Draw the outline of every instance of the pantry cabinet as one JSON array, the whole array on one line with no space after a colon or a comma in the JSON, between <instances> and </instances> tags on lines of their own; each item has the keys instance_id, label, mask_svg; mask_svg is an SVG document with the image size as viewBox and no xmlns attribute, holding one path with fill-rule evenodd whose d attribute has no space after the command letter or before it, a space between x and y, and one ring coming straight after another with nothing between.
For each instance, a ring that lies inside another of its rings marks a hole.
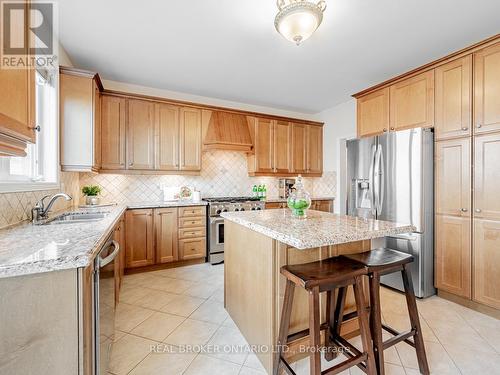
<instances>
[{"instance_id":1,"label":"pantry cabinet","mask_svg":"<svg viewBox=\"0 0 500 375\"><path fill-rule=\"evenodd\" d=\"M496 131L500 131L500 41L492 46L482 49L474 54L474 80L475 84L474 91L474 96L475 100L474 105L474 134Z\"/></svg>"},{"instance_id":2,"label":"pantry cabinet","mask_svg":"<svg viewBox=\"0 0 500 375\"><path fill-rule=\"evenodd\" d=\"M95 73L69 68L61 67L59 80L60 90L59 96L61 143L61 153L60 158L62 171L89 172L97 172L101 167L101 94L102 86L99 76Z\"/></svg>"},{"instance_id":3,"label":"pantry cabinet","mask_svg":"<svg viewBox=\"0 0 500 375\"><path fill-rule=\"evenodd\" d=\"M26 151L27 143L35 143L36 139L36 98L35 92L36 86L35 69L11 68L0 69L0 86L2 89L2 95L0 95L0 156L26 156ZM29 9L30 1L24 3L24 17L18 18L24 21L24 18L28 19L28 22L16 21L12 22L11 27L11 32L17 33L17 35L24 35L23 54L29 59L29 49L31 42L28 37L31 31L28 29L30 13Z\"/></svg>"},{"instance_id":4,"label":"pantry cabinet","mask_svg":"<svg viewBox=\"0 0 500 375\"><path fill-rule=\"evenodd\" d=\"M132 99L127 99L127 130L126 134L127 142L127 169L150 170L154 169L154 103L147 101Z\"/></svg>"},{"instance_id":5,"label":"pantry cabinet","mask_svg":"<svg viewBox=\"0 0 500 375\"><path fill-rule=\"evenodd\" d=\"M437 140L461 137L466 137L472 135L472 55L468 55L464 57L435 68L435 113L436 117L435 122L435 139Z\"/></svg>"},{"instance_id":6,"label":"pantry cabinet","mask_svg":"<svg viewBox=\"0 0 500 375\"><path fill-rule=\"evenodd\" d=\"M101 101L101 166L103 170L122 170L126 168L125 162L126 136L126 124L125 120L126 116L126 102L124 98L107 95L103 95Z\"/></svg>"},{"instance_id":7,"label":"pantry cabinet","mask_svg":"<svg viewBox=\"0 0 500 375\"><path fill-rule=\"evenodd\" d=\"M151 265L155 263L153 235L154 235L153 226L154 228L153 209L137 209L135 210L128 210L126 213L126 268L133 268Z\"/></svg>"}]
</instances>

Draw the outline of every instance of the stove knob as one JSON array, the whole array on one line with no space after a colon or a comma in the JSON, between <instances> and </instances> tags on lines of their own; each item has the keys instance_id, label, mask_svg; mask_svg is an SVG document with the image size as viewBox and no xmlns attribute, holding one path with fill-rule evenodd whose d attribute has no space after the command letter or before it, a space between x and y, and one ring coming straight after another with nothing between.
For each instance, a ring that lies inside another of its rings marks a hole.
<instances>
[{"instance_id":1,"label":"stove knob","mask_svg":"<svg viewBox=\"0 0 500 375\"><path fill-rule=\"evenodd\" d=\"M235 211L236 212L240 211L240 209L238 208L236 208ZM243 210L243 209L242 208L242 210Z\"/></svg>"},{"instance_id":2,"label":"stove knob","mask_svg":"<svg viewBox=\"0 0 500 375\"><path fill-rule=\"evenodd\" d=\"M216 214L220 214L222 211L219 209L217 209Z\"/></svg>"},{"instance_id":3,"label":"stove knob","mask_svg":"<svg viewBox=\"0 0 500 375\"><path fill-rule=\"evenodd\" d=\"M255 209L260 210L261 210L261 207L258 207Z\"/></svg>"},{"instance_id":4,"label":"stove knob","mask_svg":"<svg viewBox=\"0 0 500 375\"><path fill-rule=\"evenodd\" d=\"M228 209L226 208L222 210L224 211L222 212L228 212Z\"/></svg>"},{"instance_id":5,"label":"stove knob","mask_svg":"<svg viewBox=\"0 0 500 375\"><path fill-rule=\"evenodd\" d=\"M245 208L241 208L241 211L245 211Z\"/></svg>"},{"instance_id":6,"label":"stove knob","mask_svg":"<svg viewBox=\"0 0 500 375\"><path fill-rule=\"evenodd\" d=\"M252 212L253 211L257 209L254 207L251 208Z\"/></svg>"}]
</instances>

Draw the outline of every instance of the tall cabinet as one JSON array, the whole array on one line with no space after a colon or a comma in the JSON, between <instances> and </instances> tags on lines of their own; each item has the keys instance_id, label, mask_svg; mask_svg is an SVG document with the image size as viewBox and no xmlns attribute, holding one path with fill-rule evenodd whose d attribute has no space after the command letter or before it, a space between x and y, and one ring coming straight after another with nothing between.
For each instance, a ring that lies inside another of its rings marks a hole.
<instances>
[{"instance_id":1,"label":"tall cabinet","mask_svg":"<svg viewBox=\"0 0 500 375\"><path fill-rule=\"evenodd\" d=\"M435 68L436 86L435 112L436 116L435 131L436 135L435 206L436 219L435 256L436 267L435 274L436 287L440 290L495 308L500 309L500 240L500 196L497 191L500 174L500 42Z\"/></svg>"}]
</instances>

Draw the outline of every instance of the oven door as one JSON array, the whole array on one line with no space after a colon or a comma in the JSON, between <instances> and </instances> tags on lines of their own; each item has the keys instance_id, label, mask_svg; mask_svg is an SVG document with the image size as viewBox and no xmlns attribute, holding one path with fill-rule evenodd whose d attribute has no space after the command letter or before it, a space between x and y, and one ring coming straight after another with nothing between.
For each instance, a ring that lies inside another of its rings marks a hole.
<instances>
[{"instance_id":1,"label":"oven door","mask_svg":"<svg viewBox=\"0 0 500 375\"><path fill-rule=\"evenodd\" d=\"M224 218L220 217L210 217L210 240L209 251L210 255L218 253L222 253L224 250Z\"/></svg>"}]
</instances>

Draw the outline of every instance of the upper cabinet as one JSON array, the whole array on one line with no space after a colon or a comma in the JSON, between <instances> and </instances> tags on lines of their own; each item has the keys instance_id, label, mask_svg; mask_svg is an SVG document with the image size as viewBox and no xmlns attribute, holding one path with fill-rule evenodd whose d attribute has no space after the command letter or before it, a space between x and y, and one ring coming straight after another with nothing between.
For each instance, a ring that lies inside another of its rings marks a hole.
<instances>
[{"instance_id":1,"label":"upper cabinet","mask_svg":"<svg viewBox=\"0 0 500 375\"><path fill-rule=\"evenodd\" d=\"M126 134L127 142L127 169L150 170L154 169L154 104L148 101L132 99L128 99L127 114L127 130Z\"/></svg>"},{"instance_id":2,"label":"upper cabinet","mask_svg":"<svg viewBox=\"0 0 500 375\"><path fill-rule=\"evenodd\" d=\"M254 152L248 155L248 168L250 176L263 176L267 175L288 176L300 174L308 176L318 176L322 175L323 151L322 145L323 139L323 129L321 125L314 125L303 123L294 123L286 121L255 117L249 117L249 125L254 144Z\"/></svg>"},{"instance_id":3,"label":"upper cabinet","mask_svg":"<svg viewBox=\"0 0 500 375\"><path fill-rule=\"evenodd\" d=\"M434 71L428 71L393 84L390 88L390 130L392 131L418 127L434 127Z\"/></svg>"},{"instance_id":4,"label":"upper cabinet","mask_svg":"<svg viewBox=\"0 0 500 375\"><path fill-rule=\"evenodd\" d=\"M107 95L103 95L101 103L101 162L103 170L120 170L125 169L125 135L126 129L125 125L126 109L126 102L124 98Z\"/></svg>"},{"instance_id":5,"label":"upper cabinet","mask_svg":"<svg viewBox=\"0 0 500 375\"><path fill-rule=\"evenodd\" d=\"M179 169L179 107L166 104L156 104L155 109L156 137L157 141L156 164L156 169L170 171Z\"/></svg>"},{"instance_id":6,"label":"upper cabinet","mask_svg":"<svg viewBox=\"0 0 500 375\"><path fill-rule=\"evenodd\" d=\"M474 132L476 134L500 130L500 42L489 47L482 49L474 54L474 79L475 83L474 94L475 101L474 108Z\"/></svg>"},{"instance_id":7,"label":"upper cabinet","mask_svg":"<svg viewBox=\"0 0 500 375\"><path fill-rule=\"evenodd\" d=\"M389 104L389 88L383 88L360 98L357 102L357 125L358 137L378 135L389 130L389 113L390 109Z\"/></svg>"},{"instance_id":8,"label":"upper cabinet","mask_svg":"<svg viewBox=\"0 0 500 375\"><path fill-rule=\"evenodd\" d=\"M63 171L96 172L101 168L101 101L100 97L102 88L99 76L95 73L69 68L60 67L60 107L61 149L61 167Z\"/></svg>"},{"instance_id":9,"label":"upper cabinet","mask_svg":"<svg viewBox=\"0 0 500 375\"><path fill-rule=\"evenodd\" d=\"M202 112L200 109L187 107L182 107L180 110L180 171L201 171L201 166L202 133Z\"/></svg>"},{"instance_id":10,"label":"upper cabinet","mask_svg":"<svg viewBox=\"0 0 500 375\"><path fill-rule=\"evenodd\" d=\"M35 132L36 127L35 108L35 69L0 69L0 86L2 90L2 95L0 95L0 156L26 156L25 149L28 143L34 143L36 139ZM27 57L29 53L28 48L29 45L27 36L30 32L27 30L19 30L19 35L25 35L25 41L24 46ZM30 22L16 22L15 19L10 28L25 28ZM29 17L29 12L26 7L26 17Z\"/></svg>"},{"instance_id":11,"label":"upper cabinet","mask_svg":"<svg viewBox=\"0 0 500 375\"><path fill-rule=\"evenodd\" d=\"M467 136L471 135L472 107L472 55L468 55L464 57L438 67L435 70L435 136L436 140Z\"/></svg>"}]
</instances>

